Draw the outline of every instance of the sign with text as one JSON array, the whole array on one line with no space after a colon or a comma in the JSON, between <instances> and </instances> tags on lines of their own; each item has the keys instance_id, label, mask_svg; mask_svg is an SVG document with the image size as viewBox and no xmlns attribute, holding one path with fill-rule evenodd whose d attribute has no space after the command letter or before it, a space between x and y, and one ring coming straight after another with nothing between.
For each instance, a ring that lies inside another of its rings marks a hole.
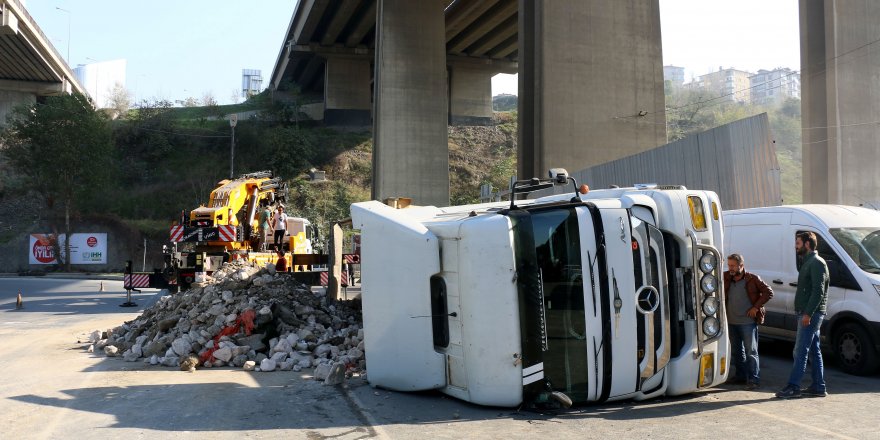
<instances>
[{"instance_id":1,"label":"sign with text","mask_svg":"<svg viewBox=\"0 0 880 440\"><path fill-rule=\"evenodd\" d=\"M107 264L107 233L73 233L70 242L71 264L77 265L92 264ZM58 264L55 254L56 245L63 255L65 235L43 234L31 234L29 246L29 263L39 265Z\"/></svg>"}]
</instances>

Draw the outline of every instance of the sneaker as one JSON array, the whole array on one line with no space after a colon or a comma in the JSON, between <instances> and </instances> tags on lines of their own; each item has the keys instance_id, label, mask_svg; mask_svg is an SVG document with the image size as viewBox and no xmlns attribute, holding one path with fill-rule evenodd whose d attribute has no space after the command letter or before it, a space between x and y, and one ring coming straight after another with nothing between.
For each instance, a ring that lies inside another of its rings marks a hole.
<instances>
[{"instance_id":1,"label":"sneaker","mask_svg":"<svg viewBox=\"0 0 880 440\"><path fill-rule=\"evenodd\" d=\"M752 391L760 388L760 384L755 382L750 382L746 385L745 389L748 391Z\"/></svg>"},{"instance_id":2,"label":"sneaker","mask_svg":"<svg viewBox=\"0 0 880 440\"><path fill-rule=\"evenodd\" d=\"M775 394L776 398L785 399L797 398L801 397L801 391L799 386L790 384Z\"/></svg>"},{"instance_id":3,"label":"sneaker","mask_svg":"<svg viewBox=\"0 0 880 440\"><path fill-rule=\"evenodd\" d=\"M819 390L813 387L809 387L801 390L801 394L806 397L825 397L829 394L824 390Z\"/></svg>"}]
</instances>

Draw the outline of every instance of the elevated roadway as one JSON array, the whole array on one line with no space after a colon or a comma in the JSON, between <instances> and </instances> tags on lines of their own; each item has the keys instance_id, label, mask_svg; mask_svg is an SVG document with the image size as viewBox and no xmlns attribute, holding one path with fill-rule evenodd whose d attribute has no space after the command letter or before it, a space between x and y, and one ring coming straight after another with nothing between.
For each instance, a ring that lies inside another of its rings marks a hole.
<instances>
[{"instance_id":1,"label":"elevated roadway","mask_svg":"<svg viewBox=\"0 0 880 440\"><path fill-rule=\"evenodd\" d=\"M520 73L519 175L527 177L543 175L549 167L562 166L579 169L650 149L666 142L658 1L624 2L605 0L555 0L549 3L526 0L303 0L297 5L280 50L270 83L277 97L296 87L304 94L319 97L320 103L306 110L327 125L372 125L374 133L373 197L412 196L418 204L446 205L449 201L447 124L488 124L492 117L491 77L498 73Z\"/></svg>"},{"instance_id":2,"label":"elevated roadway","mask_svg":"<svg viewBox=\"0 0 880 440\"><path fill-rule=\"evenodd\" d=\"M85 94L85 90L77 81L68 64L52 45L19 0L0 0L0 125L4 124L8 113L17 105L32 103L42 96L76 92Z\"/></svg>"}]
</instances>

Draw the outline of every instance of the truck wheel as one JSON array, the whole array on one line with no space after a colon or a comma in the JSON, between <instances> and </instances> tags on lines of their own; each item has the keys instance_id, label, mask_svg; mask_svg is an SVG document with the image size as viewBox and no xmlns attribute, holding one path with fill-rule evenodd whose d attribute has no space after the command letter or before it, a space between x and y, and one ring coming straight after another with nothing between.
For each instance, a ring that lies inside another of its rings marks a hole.
<instances>
[{"instance_id":1,"label":"truck wheel","mask_svg":"<svg viewBox=\"0 0 880 440\"><path fill-rule=\"evenodd\" d=\"M880 363L874 344L866 331L860 325L853 323L845 323L834 333L834 351L837 356L841 370L849 374L862 376L872 374L877 368Z\"/></svg>"}]
</instances>

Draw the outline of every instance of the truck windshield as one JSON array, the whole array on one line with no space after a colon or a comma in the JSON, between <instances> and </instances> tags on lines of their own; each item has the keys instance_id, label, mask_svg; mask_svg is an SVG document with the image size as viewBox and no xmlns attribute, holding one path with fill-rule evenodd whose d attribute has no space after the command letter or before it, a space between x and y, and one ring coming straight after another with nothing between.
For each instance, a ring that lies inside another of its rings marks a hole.
<instances>
[{"instance_id":1,"label":"truck windshield","mask_svg":"<svg viewBox=\"0 0 880 440\"><path fill-rule=\"evenodd\" d=\"M574 209L561 209L534 213L532 218L536 256L544 293L544 312L546 319L547 348L544 354L545 366L545 377L554 390L562 391L578 402L587 399L587 355L581 251L577 214Z\"/></svg>"},{"instance_id":2,"label":"truck windshield","mask_svg":"<svg viewBox=\"0 0 880 440\"><path fill-rule=\"evenodd\" d=\"M872 227L866 227L864 228L838 228L830 230L831 234L862 270L874 274L880 274L880 229Z\"/></svg>"}]
</instances>

